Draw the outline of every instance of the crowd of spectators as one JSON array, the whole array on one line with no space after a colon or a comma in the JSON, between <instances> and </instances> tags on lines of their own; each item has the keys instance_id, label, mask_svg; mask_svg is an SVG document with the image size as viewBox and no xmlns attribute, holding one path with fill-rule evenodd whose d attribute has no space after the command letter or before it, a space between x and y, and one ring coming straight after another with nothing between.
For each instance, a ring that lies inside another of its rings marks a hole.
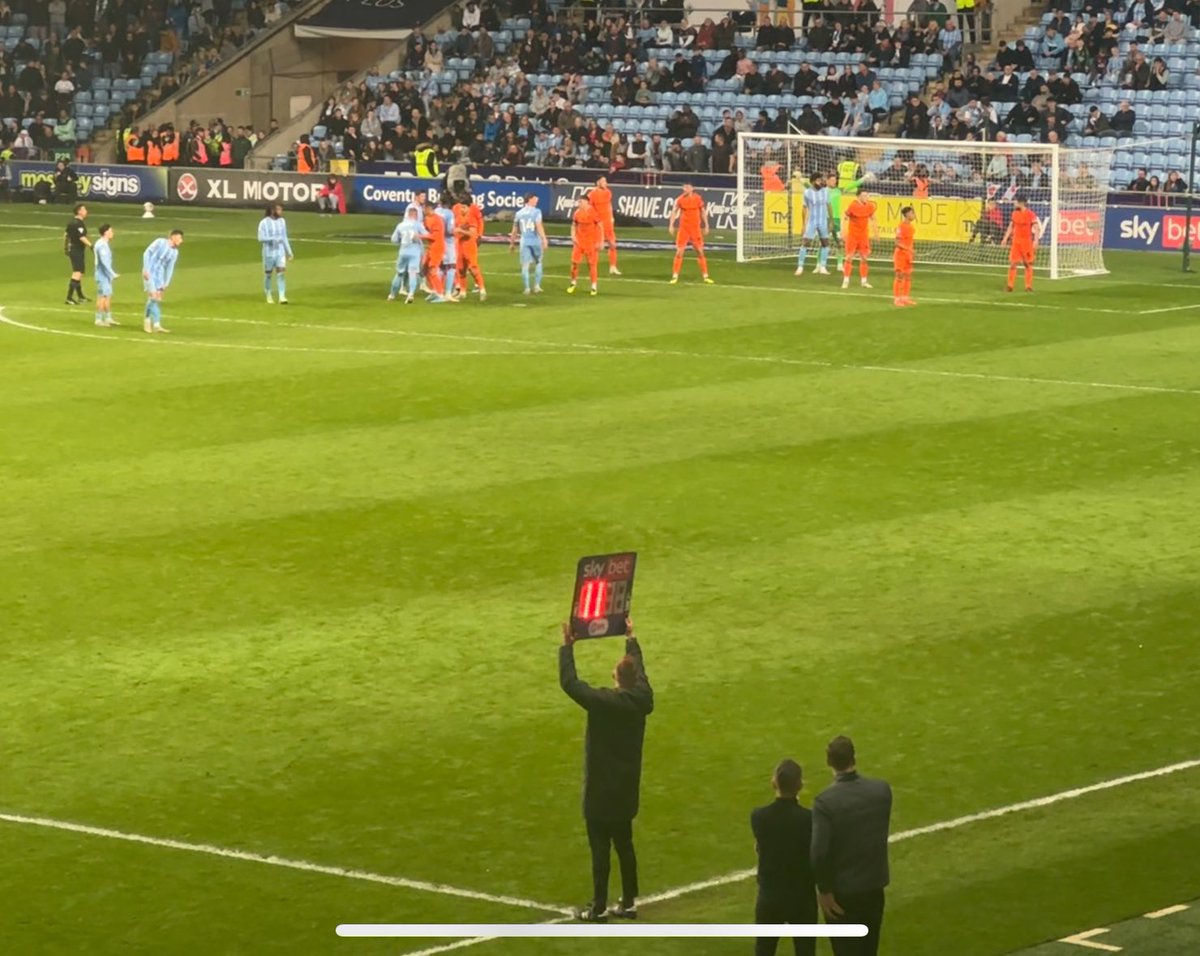
<instances>
[{"instance_id":1,"label":"crowd of spectators","mask_svg":"<svg viewBox=\"0 0 1200 956\"><path fill-rule=\"evenodd\" d=\"M211 71L219 62L239 51L257 32L278 20L289 9L283 0L249 0L240 10L229 0L0 0L0 28L25 22L23 35L0 55L0 146L17 158L32 158L45 151L73 147L79 137L73 107L77 93L91 94L98 80L142 80L147 54L166 54L175 64L159 78L158 74L140 96L114 110L121 126L128 126L150 105Z\"/></svg>"},{"instance_id":2,"label":"crowd of spectators","mask_svg":"<svg viewBox=\"0 0 1200 956\"><path fill-rule=\"evenodd\" d=\"M619 169L676 169L731 172L737 134L748 130L825 132L843 135L872 135L890 113L890 92L876 75L881 68L906 68L916 54L935 55L951 67L962 57L963 31L941 0L914 0L917 22L904 21L894 28L881 19L875 0L831 0L794 28L785 17L738 24L732 16L691 25L678 8L598 17L585 7L582 22L564 22L540 0L518 0L512 13L529 19L529 28L500 54L494 35L502 28L499 12L489 0L468 0L454 32L440 44L417 28L408 40L403 59L404 79L372 78L356 87L344 87L324 105L313 140L322 169L335 157L366 161L407 159L419 145L432 147L441 162ZM779 107L748 118L745 110L727 110L722 128L701 137L699 118L689 106L680 107L657 132L623 132L594 118L595 78L601 78L612 106L649 107L664 93L702 94L713 80L733 80L741 94L827 96L830 101L796 114ZM809 51L853 53L858 66L819 72L806 63L788 72L778 55L801 46ZM477 64L470 79L457 78L448 92L438 81L452 58ZM558 78L554 84L536 84L529 79L544 74ZM714 67L705 51L728 51Z\"/></svg>"}]
</instances>

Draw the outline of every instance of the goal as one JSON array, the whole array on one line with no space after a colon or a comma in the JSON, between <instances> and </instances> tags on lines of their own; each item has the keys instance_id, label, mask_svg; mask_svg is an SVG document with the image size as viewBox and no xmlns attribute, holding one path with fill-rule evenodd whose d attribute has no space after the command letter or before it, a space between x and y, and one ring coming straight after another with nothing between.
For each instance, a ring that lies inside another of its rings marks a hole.
<instances>
[{"instance_id":1,"label":"goal","mask_svg":"<svg viewBox=\"0 0 1200 956\"><path fill-rule=\"evenodd\" d=\"M737 259L747 261L796 255L804 229L803 192L813 174L836 175L842 203L848 203L861 183L877 204L878 238L872 241L872 256L890 258L902 208L911 204L916 212L915 261L966 267L1008 267L1008 250L1001 245L1015 198L1024 198L1040 220L1041 232L1035 267L1048 272L1051 278L1104 273L1103 244L1106 199L1110 183L1114 147L1069 149L1054 145L1007 142L959 142L746 133L737 137Z\"/></svg>"}]
</instances>

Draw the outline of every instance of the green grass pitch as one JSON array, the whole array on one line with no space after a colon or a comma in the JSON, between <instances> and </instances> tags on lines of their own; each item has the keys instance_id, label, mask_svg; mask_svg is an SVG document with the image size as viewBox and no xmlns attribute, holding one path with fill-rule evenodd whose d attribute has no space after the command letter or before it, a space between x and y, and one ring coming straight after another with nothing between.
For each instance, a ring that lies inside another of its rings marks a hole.
<instances>
[{"instance_id":1,"label":"green grass pitch","mask_svg":"<svg viewBox=\"0 0 1200 956\"><path fill-rule=\"evenodd\" d=\"M917 269L913 310L892 309L886 266L875 265L875 291L840 293L836 278L792 277L790 261L743 265L713 256L714 287L701 286L693 260L672 288L667 253L628 253L597 299L564 295L567 252L551 249L545 296L523 298L514 256L486 248L487 303L406 307L384 303L394 255L388 244L337 238L388 231L387 219L288 216L296 249L287 309L263 303L254 211L164 210L150 223L129 207L93 208L90 223L115 222L119 329L94 330L89 307L65 307L64 209L0 209L0 481L1 811L568 905L588 896L587 854L578 805L582 715L556 687L557 633L578 556L633 547L641 553L634 609L658 703L649 725L638 846L646 895L753 866L748 810L769 798L769 771L785 755L806 766L806 801L827 782L822 746L836 732L855 736L864 770L893 781L896 832L1200 757L1196 625L1200 612L1200 286L1171 257L1109 255L1110 276L1040 283L1034 295L1004 295L997 273ZM403 953L434 944L337 940L337 921L525 921L551 913L0 820L0 938L7 953ZM1189 770L897 843L883 949L892 956L993 956L1198 896L1200 770ZM178 224L188 233L163 312L171 337L141 333L140 254L150 238ZM477 955L747 953L748 942L485 942ZM644 908L650 921L744 921L752 917L753 882L741 881ZM599 641L580 648L581 673L605 681L618 646Z\"/></svg>"}]
</instances>

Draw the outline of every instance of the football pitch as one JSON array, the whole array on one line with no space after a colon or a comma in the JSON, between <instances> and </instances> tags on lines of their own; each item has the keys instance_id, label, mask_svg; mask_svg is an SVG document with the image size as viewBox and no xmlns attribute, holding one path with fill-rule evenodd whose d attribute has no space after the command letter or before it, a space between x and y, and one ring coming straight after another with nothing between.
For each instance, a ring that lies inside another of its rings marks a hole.
<instances>
[{"instance_id":1,"label":"football pitch","mask_svg":"<svg viewBox=\"0 0 1200 956\"><path fill-rule=\"evenodd\" d=\"M792 276L792 260L742 265L716 253L705 287L691 258L672 287L669 252L624 252L621 278L601 277L600 296L565 295L568 251L551 248L543 296L522 297L515 256L485 246L489 301L437 306L384 303L394 258L385 217L287 216L295 249L285 307L263 303L255 210L162 209L152 222L130 207L93 206L88 225L115 224L117 329L95 329L90 306L66 307L65 208L0 208L1 657L0 938L7 953L435 953L445 942L338 940L336 923L553 921L590 894L579 799L583 713L557 688L557 635L579 556L628 549L640 552L634 613L657 703L649 724L637 838L646 921L747 922L753 917L751 807L770 801L770 770L785 755L805 766L805 803L828 782L823 744L837 732L855 737L862 771L893 782L895 842L883 952L897 956L1086 952L1056 939L1200 897L1200 736L1196 642L1200 597L1200 283L1169 257L1108 254L1109 276L1039 283L1034 295L1004 294L997 272L916 269L912 310L892 308L887 264L873 265L874 290L839 291L837 277ZM746 940L472 942L473 956L748 953ZM175 225L187 232L163 311L169 337L142 334L142 249ZM580 676L606 683L620 646L601 640L579 645Z\"/></svg>"}]
</instances>

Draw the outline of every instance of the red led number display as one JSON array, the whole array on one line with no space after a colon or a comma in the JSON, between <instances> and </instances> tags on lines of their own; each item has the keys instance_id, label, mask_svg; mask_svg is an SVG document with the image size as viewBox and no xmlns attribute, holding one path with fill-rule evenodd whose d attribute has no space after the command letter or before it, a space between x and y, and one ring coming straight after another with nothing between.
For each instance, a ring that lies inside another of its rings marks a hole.
<instances>
[{"instance_id":1,"label":"red led number display","mask_svg":"<svg viewBox=\"0 0 1200 956\"><path fill-rule=\"evenodd\" d=\"M627 579L620 579L613 581L605 579L590 579L584 581L581 587L576 617L584 620L628 614L629 609L629 592Z\"/></svg>"}]
</instances>

